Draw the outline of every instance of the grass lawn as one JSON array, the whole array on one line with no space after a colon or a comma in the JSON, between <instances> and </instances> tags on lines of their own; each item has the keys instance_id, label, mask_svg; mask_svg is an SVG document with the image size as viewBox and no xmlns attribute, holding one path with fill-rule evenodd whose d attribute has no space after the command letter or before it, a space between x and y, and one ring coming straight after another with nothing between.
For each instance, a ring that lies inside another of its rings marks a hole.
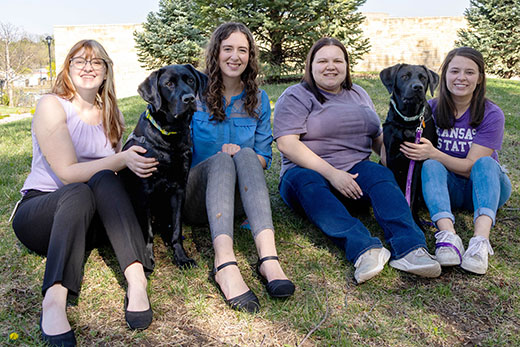
<instances>
[{"instance_id":1,"label":"grass lawn","mask_svg":"<svg viewBox=\"0 0 520 347\"><path fill-rule=\"evenodd\" d=\"M111 249L93 250L87 258L81 296L68 309L68 316L81 345L134 346L220 346L224 345L255 346L297 346L305 339L303 346L421 346L425 345L444 346L467 345L498 346L520 345L520 211L520 164L520 82L490 79L488 96L502 108L506 115L506 131L500 159L508 168L513 187L512 197L499 212L490 239L496 255L491 257L488 273L484 276L474 276L464 273L458 268L444 269L440 278L422 279L396 270L387 266L379 276L357 287L353 279L354 266L346 261L342 251L325 238L313 225L292 213L281 200L277 189L280 158L274 145L273 166L266 174L271 198L278 250L284 270L297 286L296 295L285 301L271 300L251 267L258 257L250 234L235 228L235 248L240 268L246 282L259 297L262 307L258 315L234 312L226 306L217 289L207 278L214 258L208 229L184 227L185 249L198 263L198 268L182 271L172 264L172 255L157 237L155 244L157 265L149 284L149 292L155 318L150 328L142 332L132 332L127 329L123 311L125 286ZM30 169L31 157L30 119L0 125L0 329L0 345L40 345L38 323L42 298L40 292L46 259L29 252L16 238L8 221L10 213L19 197L19 191ZM355 79L371 96L382 119L387 113L389 95L375 75L356 75ZM138 97L120 99L120 106L127 120L129 134L145 105ZM472 213L456 213L456 227L466 246L472 234ZM370 215L359 217L375 236L382 238L382 231ZM289 84L263 86L274 102ZM426 235L431 251L434 246L433 232ZM18 333L18 339L10 341L9 334ZM427 219L427 212L422 210L422 216Z\"/></svg>"}]
</instances>

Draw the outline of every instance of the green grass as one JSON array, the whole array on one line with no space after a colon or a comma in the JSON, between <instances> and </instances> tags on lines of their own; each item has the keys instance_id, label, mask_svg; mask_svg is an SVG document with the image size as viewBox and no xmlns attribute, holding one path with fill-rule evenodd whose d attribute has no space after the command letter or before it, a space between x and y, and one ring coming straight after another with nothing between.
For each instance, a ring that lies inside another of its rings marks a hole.
<instances>
[{"instance_id":1,"label":"green grass","mask_svg":"<svg viewBox=\"0 0 520 347\"><path fill-rule=\"evenodd\" d=\"M503 109L506 115L506 132L500 159L508 167L513 187L512 197L500 212L490 238L496 255L491 257L489 271L485 276L471 276L456 268L443 270L441 277L436 279L423 279L386 267L379 276L358 287L353 280L353 266L345 260L343 253L307 221L293 214L280 199L277 188L280 165L279 153L274 146L273 166L266 174L271 199L278 251L285 271L298 287L295 295L287 301L271 300L252 268L257 258L251 235L237 228L235 232L235 250L244 279L258 296L262 306L261 312L255 316L228 310L218 291L208 279L213 257L209 229L184 227L186 250L200 266L183 272L173 265L171 252L156 238L157 267L150 280L149 291L154 313L154 320L150 328L142 332L131 332L126 327L123 314L124 282L111 249L94 250L87 259L81 296L68 309L69 318L82 345L180 345L297 346L328 312L326 319L306 341L305 346L356 346L361 345L384 346L451 346L464 345L505 346L520 345L520 232L519 228L520 176L518 161L520 154L520 81L488 80L488 96ZM30 120L23 120L0 125L0 345L39 345L38 320L41 302L40 291L46 260L29 252L17 240L8 221L11 210L19 197L18 192L30 169L31 153ZM387 112L389 95L375 75L355 75L355 82L365 88L373 100L382 120ZM146 104L139 97L120 99L120 106L126 118L129 133ZM466 245L472 233L472 213L456 213L456 227ZM382 231L369 214L359 216L375 236L382 238ZM289 84L263 86L273 102ZM432 233L427 233L427 243L433 250L434 240ZM12 331L19 334L18 340L9 342L9 335ZM427 218L427 211L421 211L422 217Z\"/></svg>"}]
</instances>

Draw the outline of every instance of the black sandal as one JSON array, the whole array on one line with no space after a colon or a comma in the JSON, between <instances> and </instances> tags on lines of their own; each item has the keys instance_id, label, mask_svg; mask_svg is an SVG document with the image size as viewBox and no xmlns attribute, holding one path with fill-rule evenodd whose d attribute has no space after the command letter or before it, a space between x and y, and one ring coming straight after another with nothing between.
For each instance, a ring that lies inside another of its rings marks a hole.
<instances>
[{"instance_id":1,"label":"black sandal","mask_svg":"<svg viewBox=\"0 0 520 347\"><path fill-rule=\"evenodd\" d=\"M212 270L211 277L215 284L219 290L225 301L232 309L251 313L255 313L259 311L260 307L259 301L255 294L250 290L240 295L230 299L226 298L220 286L216 281L215 276L217 272L226 267L232 265L238 266L237 261L231 261L222 264Z\"/></svg>"},{"instance_id":2,"label":"black sandal","mask_svg":"<svg viewBox=\"0 0 520 347\"><path fill-rule=\"evenodd\" d=\"M286 298L292 295L295 291L295 287L293 283L288 279L280 280L279 279L268 282L266 278L262 275L260 271L260 267L264 261L271 260L279 260L278 256L267 256L258 260L256 266L256 271L258 275L262 281L265 285L268 293L271 297L276 298Z\"/></svg>"}]
</instances>

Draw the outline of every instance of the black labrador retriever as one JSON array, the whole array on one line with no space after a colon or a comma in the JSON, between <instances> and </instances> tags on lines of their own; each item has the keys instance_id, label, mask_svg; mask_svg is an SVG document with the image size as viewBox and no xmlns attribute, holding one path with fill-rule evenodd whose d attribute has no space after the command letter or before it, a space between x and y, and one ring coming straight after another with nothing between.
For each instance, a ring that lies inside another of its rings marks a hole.
<instances>
[{"instance_id":1,"label":"black labrador retriever","mask_svg":"<svg viewBox=\"0 0 520 347\"><path fill-rule=\"evenodd\" d=\"M400 146L404 141L415 142L417 127L423 125L422 136L430 140L435 147L437 143L437 136L430 108L426 99L426 93L429 88L432 96L439 82L438 74L422 65L397 64L380 71L380 79L391 95L389 111L383 127L383 134L387 167L392 171L401 189L405 194L410 161L400 150ZM414 168L411 182L410 199L410 205L414 218L418 222L417 212L418 206L418 199L422 198L420 178L422 162L416 162Z\"/></svg>"},{"instance_id":2,"label":"black labrador retriever","mask_svg":"<svg viewBox=\"0 0 520 347\"><path fill-rule=\"evenodd\" d=\"M165 243L171 245L175 263L181 267L197 266L195 261L187 256L183 246L181 213L185 196L185 189L192 158L190 126L191 119L196 109L196 95L201 96L207 84L207 76L198 71L192 65L170 65L153 72L138 87L139 94L148 103L147 110L142 113L134 130L125 144L123 150L135 145L143 146L147 151L144 156L156 158L158 162L157 169L150 177L140 178L128 169L123 170L121 174L132 202L147 244L147 250L152 268L154 264L153 247L153 238L154 232L160 233Z\"/></svg>"}]
</instances>

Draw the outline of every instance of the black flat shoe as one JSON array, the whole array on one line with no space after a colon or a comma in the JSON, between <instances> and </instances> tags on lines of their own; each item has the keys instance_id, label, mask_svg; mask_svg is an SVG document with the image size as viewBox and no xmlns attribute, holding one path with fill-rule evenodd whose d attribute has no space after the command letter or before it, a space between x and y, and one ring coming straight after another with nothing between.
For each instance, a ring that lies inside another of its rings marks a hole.
<instances>
[{"instance_id":1,"label":"black flat shoe","mask_svg":"<svg viewBox=\"0 0 520 347\"><path fill-rule=\"evenodd\" d=\"M142 311L127 311L128 303L128 298L125 294L124 308L125 312L125 319L129 328L133 330L143 330L147 328L151 324L153 317L153 312L151 308L151 303L148 310Z\"/></svg>"},{"instance_id":2,"label":"black flat shoe","mask_svg":"<svg viewBox=\"0 0 520 347\"><path fill-rule=\"evenodd\" d=\"M262 281L265 285L268 293L271 297L276 298L286 298L290 296L294 293L295 289L294 285L291 281L287 279L281 280L273 280L267 283L267 279L262 275L260 271L260 267L264 261L271 260L277 260L280 259L276 256L267 256L258 260L256 266L256 271L258 275Z\"/></svg>"},{"instance_id":3,"label":"black flat shoe","mask_svg":"<svg viewBox=\"0 0 520 347\"><path fill-rule=\"evenodd\" d=\"M44 331L42 327L42 320L43 312L40 316L40 320L39 325L41 333L41 339L45 342L50 346L55 347L75 347L77 344L76 340L75 335L72 329L64 333L56 335L47 335Z\"/></svg>"},{"instance_id":4,"label":"black flat shoe","mask_svg":"<svg viewBox=\"0 0 520 347\"><path fill-rule=\"evenodd\" d=\"M250 290L240 295L230 299L227 299L224 294L219 285L216 281L215 277L216 273L227 266L233 265L238 266L237 261L231 261L222 264L212 270L211 275L210 273L212 279L219 290L225 301L232 309L251 313L255 313L259 311L260 307L259 301L255 294Z\"/></svg>"}]
</instances>

